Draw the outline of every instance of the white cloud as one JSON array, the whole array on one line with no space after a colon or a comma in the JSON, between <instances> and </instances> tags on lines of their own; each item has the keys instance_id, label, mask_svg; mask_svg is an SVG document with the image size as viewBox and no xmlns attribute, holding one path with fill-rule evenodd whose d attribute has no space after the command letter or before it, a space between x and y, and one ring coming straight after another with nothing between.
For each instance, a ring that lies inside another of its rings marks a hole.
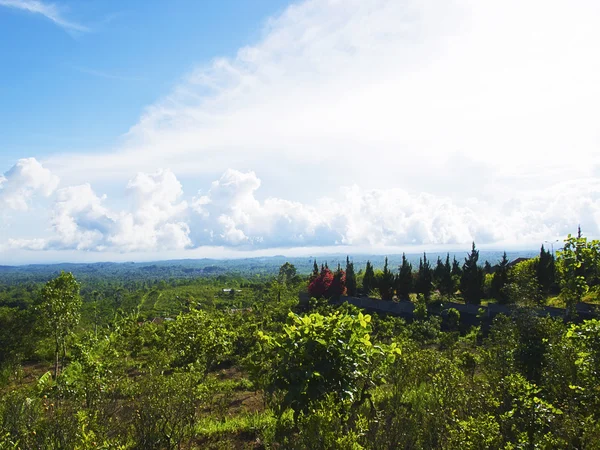
<instances>
[{"instance_id":1,"label":"white cloud","mask_svg":"<svg viewBox=\"0 0 600 450\"><path fill-rule=\"evenodd\" d=\"M37 193L48 198L55 190L59 183L59 178L51 173L51 171L45 168L34 158L25 158L19 160L16 164L3 175L0 175L0 207L24 211L28 209L30 199Z\"/></svg>"},{"instance_id":2,"label":"white cloud","mask_svg":"<svg viewBox=\"0 0 600 450\"><path fill-rule=\"evenodd\" d=\"M108 199L98 196L88 184L63 188L57 192L51 223L55 235L47 239L9 239L8 246L13 249L40 250L81 250L99 252L149 252L188 251L193 248L235 248L241 251L253 251L270 248L333 247L388 250L416 246L432 249L441 246L463 247L474 241L481 245L536 246L545 240L563 237L581 224L588 236L600 236L600 179L592 178L557 183L549 188L506 199L499 209L474 198L460 201L446 196L408 191L401 189L364 189L356 185L345 187L327 197L319 198L311 205L275 197L257 200L261 182L255 173L228 169L220 178L212 183L206 194L194 197L190 204L183 200L184 194L181 184L171 170L161 170L152 174L138 173L128 184L125 190L132 203L128 210L114 211L106 206Z\"/></svg>"},{"instance_id":3,"label":"white cloud","mask_svg":"<svg viewBox=\"0 0 600 450\"><path fill-rule=\"evenodd\" d=\"M0 0L0 6L8 7L23 10L32 13L41 15L52 21L57 25L69 31L85 32L90 30L88 28L64 18L59 8L55 4L47 3L35 0Z\"/></svg>"},{"instance_id":4,"label":"white cloud","mask_svg":"<svg viewBox=\"0 0 600 450\"><path fill-rule=\"evenodd\" d=\"M54 212L54 230L65 247L127 252L221 246L239 249L345 245L367 248L410 245L463 245L471 242L504 245L534 244L572 232L580 222L587 234L600 236L599 178L600 58L600 2L584 0L568 4L557 0L487 2L474 0L308 0L292 6L268 22L258 43L238 50L236 56L201 65L177 83L171 94L148 107L117 148L93 154L54 155L44 162L69 185L92 183L99 192L118 181L124 187L132 173L142 172L127 185L131 207L116 211L104 200L89 191L80 209L71 209L63 216ZM192 199L191 191L201 185L209 189ZM187 188L187 197L174 172ZM161 166L174 170L154 172Z\"/></svg>"},{"instance_id":5,"label":"white cloud","mask_svg":"<svg viewBox=\"0 0 600 450\"><path fill-rule=\"evenodd\" d=\"M213 182L207 194L196 197L191 205L196 214L190 219L191 235L195 245L221 245L254 248L346 245L359 248L378 248L410 246L425 246L429 248L452 245L458 247L475 242L486 245L503 244L510 246L523 245L537 245L545 240L563 237L572 232L581 224L588 236L600 236L600 179L592 178L556 183L548 189L535 190L506 198L501 205L493 205L475 198L456 200L447 196L409 191L402 189L364 189L356 185L341 188L338 193L332 192L330 196L315 199L314 206L273 197L260 201L255 198L261 183L254 172L244 173L230 169L217 181Z\"/></svg>"},{"instance_id":6,"label":"white cloud","mask_svg":"<svg viewBox=\"0 0 600 450\"><path fill-rule=\"evenodd\" d=\"M55 168L76 164L84 169L81 176L125 176L132 171L170 167L183 177L215 176L229 167L251 169L264 174L285 172L285 181L273 190L298 199L315 198L318 190L356 183L375 188L401 188L464 197L473 187L471 182L484 181L477 189L479 195L500 196L514 194L514 185L533 178L537 184L551 185L557 172L571 180L589 174L591 167L563 157L565 152L576 151L581 158L597 161L600 85L600 60L589 56L600 52L600 4L592 0L579 1L566 8L560 0L522 2L511 0L500 3L475 1L309 0L293 6L269 22L259 43L241 49L234 58L220 58L191 72L174 89L171 94L150 107L126 137L126 143L115 152L98 156L80 155L52 158ZM451 173L456 157L466 166L487 167L488 171L476 180ZM304 183L310 176L320 183Z\"/></svg>"},{"instance_id":7,"label":"white cloud","mask_svg":"<svg viewBox=\"0 0 600 450\"><path fill-rule=\"evenodd\" d=\"M268 198L263 202L257 201L255 194L262 183L253 171L245 173L230 169L217 181L213 182L207 194L194 199L192 206L197 215L193 220L197 223L197 229L191 231L198 243L208 245L228 245L252 247L321 245L338 244L342 237L330 228L325 216L315 208L296 202L275 198Z\"/></svg>"},{"instance_id":8,"label":"white cloud","mask_svg":"<svg viewBox=\"0 0 600 450\"><path fill-rule=\"evenodd\" d=\"M401 189L377 190L362 191L357 185L344 190L343 201L336 208L344 228L344 243L379 246L418 245L463 244L475 240L482 243L490 241L489 236L481 234L481 219L471 208L458 206L451 199L427 194L413 194Z\"/></svg>"},{"instance_id":9,"label":"white cloud","mask_svg":"<svg viewBox=\"0 0 600 450\"><path fill-rule=\"evenodd\" d=\"M53 212L52 226L58 238L48 241L48 247L59 248L71 248L79 250L102 250L105 246L105 237L115 225L117 217L103 205L105 198L98 197L89 184L85 184L62 189L57 192L57 197Z\"/></svg>"},{"instance_id":10,"label":"white cloud","mask_svg":"<svg viewBox=\"0 0 600 450\"><path fill-rule=\"evenodd\" d=\"M108 239L111 244L126 251L160 248L173 249L182 249L189 246L191 242L188 235L190 231L188 225L180 219L187 208L187 202L178 202L183 193L181 184L170 170L161 170L153 174L138 173L136 177L128 183L127 189L128 193L133 199L133 212L121 214L114 234Z\"/></svg>"},{"instance_id":11,"label":"white cloud","mask_svg":"<svg viewBox=\"0 0 600 450\"><path fill-rule=\"evenodd\" d=\"M126 191L133 204L129 211L113 211L106 206L106 196L99 197L89 184L68 187L58 190L52 212L51 227L55 235L48 239L10 239L9 243L11 247L33 250L68 249L103 252L107 250L121 252L163 250L180 250L191 245L188 225L181 218L187 207L186 202L177 202L182 194L181 186L173 173L167 170L162 170L152 174L140 173L128 183Z\"/></svg>"}]
</instances>

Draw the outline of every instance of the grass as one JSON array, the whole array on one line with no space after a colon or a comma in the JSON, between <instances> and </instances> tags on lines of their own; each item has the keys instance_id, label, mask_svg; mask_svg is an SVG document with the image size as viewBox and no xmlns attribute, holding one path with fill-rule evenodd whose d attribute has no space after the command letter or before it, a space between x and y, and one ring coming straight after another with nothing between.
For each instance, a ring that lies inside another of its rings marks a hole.
<instances>
[{"instance_id":1,"label":"grass","mask_svg":"<svg viewBox=\"0 0 600 450\"><path fill-rule=\"evenodd\" d=\"M239 415L220 420L213 417L207 417L200 419L195 428L195 435L193 441L199 448L206 449L212 448L217 449L247 449L264 448L261 442L261 437L266 430L275 426L276 420L272 412L268 411L263 411Z\"/></svg>"},{"instance_id":2,"label":"grass","mask_svg":"<svg viewBox=\"0 0 600 450\"><path fill-rule=\"evenodd\" d=\"M560 297L562 296L552 296L547 298L546 305L551 307L564 308L566 307L564 300Z\"/></svg>"},{"instance_id":3,"label":"grass","mask_svg":"<svg viewBox=\"0 0 600 450\"><path fill-rule=\"evenodd\" d=\"M594 304L600 304L600 290L596 287L595 287L586 294L583 299L584 302Z\"/></svg>"},{"instance_id":4,"label":"grass","mask_svg":"<svg viewBox=\"0 0 600 450\"><path fill-rule=\"evenodd\" d=\"M498 303L496 299L492 298L487 298L489 299L482 299L481 304L481 306L487 306L490 304L494 304Z\"/></svg>"},{"instance_id":5,"label":"grass","mask_svg":"<svg viewBox=\"0 0 600 450\"><path fill-rule=\"evenodd\" d=\"M274 424L276 419L270 410L225 418L224 420L219 420L212 417L206 417L201 419L196 426L196 432L199 437L210 437L221 436L226 434L255 433L259 432Z\"/></svg>"}]
</instances>

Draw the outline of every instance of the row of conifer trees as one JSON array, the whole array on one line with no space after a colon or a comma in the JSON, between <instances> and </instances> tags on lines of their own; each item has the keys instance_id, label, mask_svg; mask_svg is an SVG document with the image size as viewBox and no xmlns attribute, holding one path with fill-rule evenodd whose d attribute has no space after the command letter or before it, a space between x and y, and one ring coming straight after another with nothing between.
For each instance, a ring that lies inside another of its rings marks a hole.
<instances>
[{"instance_id":1,"label":"row of conifer trees","mask_svg":"<svg viewBox=\"0 0 600 450\"><path fill-rule=\"evenodd\" d=\"M483 265L479 265L479 251L473 242L472 249L461 265L454 255L451 262L449 252L444 260L438 256L437 263L433 267L425 252L416 271L403 253L401 266L395 272L390 267L386 256L383 271L376 271L370 261L367 261L365 269L356 274L353 262L347 257L345 271L339 264L335 271L330 270L326 262L320 269L315 259L309 282L309 294L314 297L336 298L342 295L355 296L359 294L367 295L376 290L383 300L392 300L395 296L400 300L408 300L411 293L421 294L428 300L435 291L447 297L460 293L466 303L479 304L486 294L501 303L508 303L510 295L507 288L510 283L509 271L510 264L505 251L500 262L493 267L487 260ZM539 288L545 296L556 290L555 262L554 255L542 246L539 257L535 262L535 271ZM361 287L357 282L362 278ZM486 276L490 277L486 285Z\"/></svg>"}]
</instances>

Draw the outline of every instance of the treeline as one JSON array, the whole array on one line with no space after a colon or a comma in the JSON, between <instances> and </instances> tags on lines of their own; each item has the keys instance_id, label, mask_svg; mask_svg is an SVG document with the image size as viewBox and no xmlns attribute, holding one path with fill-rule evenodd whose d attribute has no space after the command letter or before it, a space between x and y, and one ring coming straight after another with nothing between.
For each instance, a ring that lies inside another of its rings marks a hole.
<instances>
[{"instance_id":1,"label":"treeline","mask_svg":"<svg viewBox=\"0 0 600 450\"><path fill-rule=\"evenodd\" d=\"M316 259L309 280L308 292L311 296L317 298L338 298L343 295L353 296L360 295L377 296L384 300L409 300L411 294L422 295L426 301L436 298L461 298L468 304L480 304L483 299L492 300L502 304L519 304L531 306L544 305L549 296L559 296L565 306L570 307L579 302L591 291L595 294L600 282L600 245L598 241L589 241L579 233L577 237L568 236L557 257L542 246L538 257L510 262L505 252L501 260L493 266L487 260L482 265L475 243L462 264L447 253L445 260L438 256L437 260L433 265L425 252L420 259L418 267L414 268L404 254L400 266L395 270L390 268L386 257L383 270L375 270L369 260L364 268L356 272L353 262L347 257L345 270L340 265L332 271L325 262L319 269Z\"/></svg>"}]
</instances>

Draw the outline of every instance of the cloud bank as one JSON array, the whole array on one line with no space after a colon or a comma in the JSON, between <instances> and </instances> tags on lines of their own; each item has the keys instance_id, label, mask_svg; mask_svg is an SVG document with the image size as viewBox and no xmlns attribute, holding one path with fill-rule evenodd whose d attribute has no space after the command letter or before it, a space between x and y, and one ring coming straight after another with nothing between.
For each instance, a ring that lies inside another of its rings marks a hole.
<instances>
[{"instance_id":1,"label":"cloud bank","mask_svg":"<svg viewBox=\"0 0 600 450\"><path fill-rule=\"evenodd\" d=\"M275 197L258 200L261 181L255 173L229 169L211 184L205 194L185 195L182 185L171 170L160 170L154 173L137 173L122 190L130 206L121 210L110 209L106 195L100 196L87 184L59 188L52 196L51 238L9 239L6 246L11 249L34 250L71 250L120 253L173 251L216 246L249 250L273 248L352 246L367 248L455 245L507 243L513 245L537 243L572 232L580 222L589 235L600 235L600 179L593 178L556 183L553 187L506 200L499 209L473 199L459 202L447 197L398 189L364 189L357 185L341 188L330 196L315 199L312 205ZM50 195L54 191L56 178L35 160L23 160L7 173L5 184L25 186L30 190L8 190L9 198L0 197L9 208L22 209L33 192ZM35 168L37 172L45 175L46 183L38 183L31 189L31 171L23 167ZM14 192L21 192L16 202Z\"/></svg>"}]
</instances>

